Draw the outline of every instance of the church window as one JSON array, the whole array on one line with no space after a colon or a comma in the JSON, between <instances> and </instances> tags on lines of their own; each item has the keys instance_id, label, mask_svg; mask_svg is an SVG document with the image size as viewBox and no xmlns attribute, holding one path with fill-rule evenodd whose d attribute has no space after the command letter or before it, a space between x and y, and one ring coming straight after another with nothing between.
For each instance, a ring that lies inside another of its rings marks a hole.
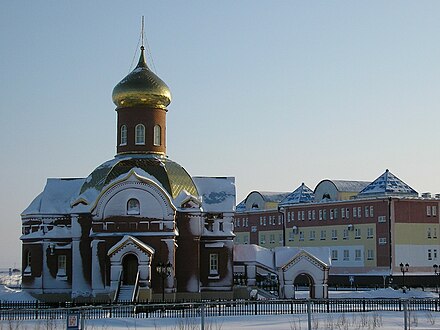
<instances>
[{"instance_id":1,"label":"church window","mask_svg":"<svg viewBox=\"0 0 440 330\"><path fill-rule=\"evenodd\" d=\"M26 257L25 261L26 265L24 270L24 274L26 275L30 275L31 274L32 260L32 256L30 251L27 251L26 253Z\"/></svg>"},{"instance_id":2,"label":"church window","mask_svg":"<svg viewBox=\"0 0 440 330\"><path fill-rule=\"evenodd\" d=\"M66 255L58 255L58 268L57 277L66 277L66 258L67 260Z\"/></svg>"},{"instance_id":3,"label":"church window","mask_svg":"<svg viewBox=\"0 0 440 330\"><path fill-rule=\"evenodd\" d=\"M218 254L216 253L211 253L210 256L210 275L218 275L218 268L219 270L218 263Z\"/></svg>"},{"instance_id":4,"label":"church window","mask_svg":"<svg viewBox=\"0 0 440 330\"><path fill-rule=\"evenodd\" d=\"M154 140L153 142L154 146L160 146L161 144L161 127L159 125L155 125L153 130Z\"/></svg>"},{"instance_id":5,"label":"church window","mask_svg":"<svg viewBox=\"0 0 440 330\"><path fill-rule=\"evenodd\" d=\"M135 130L135 141L136 145L141 145L145 144L145 126L141 124L137 124Z\"/></svg>"},{"instance_id":6,"label":"church window","mask_svg":"<svg viewBox=\"0 0 440 330\"><path fill-rule=\"evenodd\" d=\"M126 125L122 125L120 131L120 145L126 145L127 143L127 129Z\"/></svg>"},{"instance_id":7,"label":"church window","mask_svg":"<svg viewBox=\"0 0 440 330\"><path fill-rule=\"evenodd\" d=\"M127 204L127 214L130 215L139 215L140 213L140 205L138 200L133 198L134 199L130 199Z\"/></svg>"}]
</instances>

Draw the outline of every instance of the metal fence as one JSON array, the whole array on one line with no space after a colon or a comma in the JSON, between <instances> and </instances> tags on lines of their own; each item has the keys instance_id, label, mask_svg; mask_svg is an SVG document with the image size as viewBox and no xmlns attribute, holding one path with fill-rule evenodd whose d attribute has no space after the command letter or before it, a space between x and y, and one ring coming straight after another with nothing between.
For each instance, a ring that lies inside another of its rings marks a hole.
<instances>
[{"instance_id":1,"label":"metal fence","mask_svg":"<svg viewBox=\"0 0 440 330\"><path fill-rule=\"evenodd\" d=\"M346 313L381 311L404 311L405 306L410 311L423 311L440 312L440 299L403 299L383 298L339 299L326 299L276 300L253 301L247 300L194 302L172 303L160 304L144 302L137 303L127 302L114 304L108 303L82 303L62 302L58 303L28 302L14 302L4 301L0 302L0 320L58 319L65 319L69 314L78 313L85 319L114 318L124 318L128 317L141 318L153 318L162 317L173 318L198 317L202 314L207 317L220 316L276 315L281 314L306 314L309 307L311 313Z\"/></svg>"}]
</instances>

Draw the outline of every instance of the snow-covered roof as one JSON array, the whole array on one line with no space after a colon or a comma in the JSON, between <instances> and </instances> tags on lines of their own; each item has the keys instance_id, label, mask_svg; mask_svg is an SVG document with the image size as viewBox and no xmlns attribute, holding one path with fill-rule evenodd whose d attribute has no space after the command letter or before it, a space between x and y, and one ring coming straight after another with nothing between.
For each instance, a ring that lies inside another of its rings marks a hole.
<instances>
[{"instance_id":1,"label":"snow-covered roof","mask_svg":"<svg viewBox=\"0 0 440 330\"><path fill-rule=\"evenodd\" d=\"M330 249L327 247L304 247L300 248L292 247L278 247L274 249L275 257L275 264L277 268L283 267L293 259L297 255L303 251L307 252L310 255L321 262L323 264L329 267L331 264L331 258Z\"/></svg>"},{"instance_id":2,"label":"snow-covered roof","mask_svg":"<svg viewBox=\"0 0 440 330\"><path fill-rule=\"evenodd\" d=\"M234 246L234 251L233 255L234 263L239 262L237 263L244 262L256 262L266 266L270 268L274 268L273 255L272 250L253 244L239 244Z\"/></svg>"},{"instance_id":3,"label":"snow-covered roof","mask_svg":"<svg viewBox=\"0 0 440 330\"><path fill-rule=\"evenodd\" d=\"M22 216L32 215L53 214L69 214L71 209L71 204L76 197L77 197L82 185L84 184L85 180L84 178L48 178L44 189L31 203L22 213Z\"/></svg>"},{"instance_id":4,"label":"snow-covered roof","mask_svg":"<svg viewBox=\"0 0 440 330\"><path fill-rule=\"evenodd\" d=\"M285 206L295 204L306 203L310 203L314 201L314 195L313 191L309 188L303 183L302 182L301 186L285 197L279 204L279 206Z\"/></svg>"},{"instance_id":5,"label":"snow-covered roof","mask_svg":"<svg viewBox=\"0 0 440 330\"><path fill-rule=\"evenodd\" d=\"M236 207L236 212L245 212L246 210L246 200L244 200L240 202Z\"/></svg>"},{"instance_id":6,"label":"snow-covered roof","mask_svg":"<svg viewBox=\"0 0 440 330\"><path fill-rule=\"evenodd\" d=\"M231 177L193 177L193 180L202 199L202 207L205 212L231 212L235 211L236 195L235 178Z\"/></svg>"},{"instance_id":7,"label":"snow-covered roof","mask_svg":"<svg viewBox=\"0 0 440 330\"><path fill-rule=\"evenodd\" d=\"M316 192L316 189L322 182L327 181L331 182L336 188L339 192L359 192L371 183L372 182L364 181L343 180L333 180L325 179L320 182L315 189Z\"/></svg>"},{"instance_id":8,"label":"snow-covered roof","mask_svg":"<svg viewBox=\"0 0 440 330\"><path fill-rule=\"evenodd\" d=\"M411 196L418 197L418 192L402 181L394 175L386 168L386 171L374 181L366 187L359 193L357 197L362 198L362 197L383 196L383 195L390 196Z\"/></svg>"},{"instance_id":9,"label":"snow-covered roof","mask_svg":"<svg viewBox=\"0 0 440 330\"><path fill-rule=\"evenodd\" d=\"M274 202L278 203L290 194L287 192L267 192L259 191L258 193L262 196L265 202Z\"/></svg>"}]
</instances>

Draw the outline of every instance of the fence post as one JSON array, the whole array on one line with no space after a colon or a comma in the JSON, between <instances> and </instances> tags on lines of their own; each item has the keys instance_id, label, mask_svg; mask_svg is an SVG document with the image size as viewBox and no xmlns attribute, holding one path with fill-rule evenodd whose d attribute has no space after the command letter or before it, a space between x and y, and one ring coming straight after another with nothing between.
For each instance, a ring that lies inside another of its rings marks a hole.
<instances>
[{"instance_id":1,"label":"fence post","mask_svg":"<svg viewBox=\"0 0 440 330\"><path fill-rule=\"evenodd\" d=\"M311 302L310 298L307 302L307 306L308 322L308 330L312 330L311 313L312 315L311 310Z\"/></svg>"},{"instance_id":2,"label":"fence post","mask_svg":"<svg viewBox=\"0 0 440 330\"><path fill-rule=\"evenodd\" d=\"M404 330L408 330L408 302L405 298L404 303Z\"/></svg>"},{"instance_id":3,"label":"fence post","mask_svg":"<svg viewBox=\"0 0 440 330\"><path fill-rule=\"evenodd\" d=\"M205 314L205 307L204 303L202 303L200 308L201 316L201 330L204 330Z\"/></svg>"}]
</instances>

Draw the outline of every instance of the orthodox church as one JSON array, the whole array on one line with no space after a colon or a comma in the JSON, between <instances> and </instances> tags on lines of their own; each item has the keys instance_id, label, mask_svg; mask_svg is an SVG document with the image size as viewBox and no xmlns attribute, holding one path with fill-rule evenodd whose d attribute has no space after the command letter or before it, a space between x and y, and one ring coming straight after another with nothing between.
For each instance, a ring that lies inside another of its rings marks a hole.
<instances>
[{"instance_id":1,"label":"orthodox church","mask_svg":"<svg viewBox=\"0 0 440 330\"><path fill-rule=\"evenodd\" d=\"M233 177L191 177L182 166L168 158L166 152L166 117L171 98L170 90L164 82L148 68L142 45L139 61L135 69L117 84L112 95L117 114L117 156L99 166L86 178L49 178L44 189L22 213L22 288L42 300L94 299L99 300L164 300L222 298L232 298L233 276L233 218L235 210L235 183Z\"/></svg>"}]
</instances>

